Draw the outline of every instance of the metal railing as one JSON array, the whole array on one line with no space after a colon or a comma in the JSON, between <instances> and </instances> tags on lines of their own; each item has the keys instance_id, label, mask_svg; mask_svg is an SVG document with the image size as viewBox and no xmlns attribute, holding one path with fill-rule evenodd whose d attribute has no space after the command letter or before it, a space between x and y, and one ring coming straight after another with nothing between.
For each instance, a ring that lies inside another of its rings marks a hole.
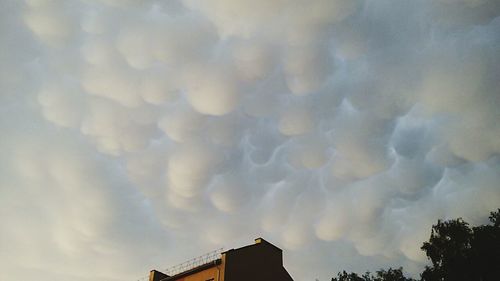
<instances>
[{"instance_id":1,"label":"metal railing","mask_svg":"<svg viewBox=\"0 0 500 281\"><path fill-rule=\"evenodd\" d=\"M189 260L171 267L166 269L165 269L164 273L170 276L174 276L175 275L203 265L207 264L216 260L220 258L223 251L223 247L219 249L215 250Z\"/></svg>"},{"instance_id":2,"label":"metal railing","mask_svg":"<svg viewBox=\"0 0 500 281\"><path fill-rule=\"evenodd\" d=\"M170 276L173 276L178 274L189 270L215 261L220 258L224 248L219 248L219 249L209 252L181 263L163 270L162 272ZM145 281L149 279L149 275L136 280L139 281Z\"/></svg>"}]
</instances>

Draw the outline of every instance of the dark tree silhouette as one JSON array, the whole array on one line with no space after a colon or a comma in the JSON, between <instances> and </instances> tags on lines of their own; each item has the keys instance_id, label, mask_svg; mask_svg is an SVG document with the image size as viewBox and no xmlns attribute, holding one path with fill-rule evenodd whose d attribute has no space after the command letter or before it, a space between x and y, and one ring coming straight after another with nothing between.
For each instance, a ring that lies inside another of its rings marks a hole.
<instances>
[{"instance_id":1,"label":"dark tree silhouette","mask_svg":"<svg viewBox=\"0 0 500 281\"><path fill-rule=\"evenodd\" d=\"M491 212L490 219L491 224L472 227L461 218L445 221L438 220L437 224L432 226L431 236L428 241L423 243L421 249L425 252L431 263L421 274L421 281L455 281L459 280L476 281L496 281L500 280L500 208L495 212ZM337 277L330 280L335 281L415 281L415 279L404 277L402 268L394 269L390 268L387 270L378 270L375 275L368 272L361 276L355 273L348 273L344 271L337 274Z\"/></svg>"},{"instance_id":2,"label":"dark tree silhouette","mask_svg":"<svg viewBox=\"0 0 500 281\"><path fill-rule=\"evenodd\" d=\"M365 280L361 278L355 273L348 273L345 271L337 273L337 277L331 279L331 281L363 281Z\"/></svg>"},{"instance_id":3,"label":"dark tree silhouette","mask_svg":"<svg viewBox=\"0 0 500 281\"><path fill-rule=\"evenodd\" d=\"M457 219L443 222L439 220L437 224L433 226L429 241L424 243L421 248L426 254L432 263L432 266L427 266L421 276L423 280L446 280L443 278L448 278L451 280L461 280L460 277L462 277L466 280L473 280L468 269L471 267L470 260L470 253L472 236L472 232L467 223L461 219Z\"/></svg>"},{"instance_id":4,"label":"dark tree silhouette","mask_svg":"<svg viewBox=\"0 0 500 281\"><path fill-rule=\"evenodd\" d=\"M492 225L486 225L475 227L473 229L474 235L471 244L471 257L475 271L475 280L482 280L486 281L495 280L500 280L500 209L496 212L492 212L490 218Z\"/></svg>"},{"instance_id":5,"label":"dark tree silhouette","mask_svg":"<svg viewBox=\"0 0 500 281\"><path fill-rule=\"evenodd\" d=\"M438 224L433 226L431 236L428 242L424 242L422 248L433 265L426 267L421 276L422 281L447 280L455 280L488 281L500 280L500 209L495 212L492 212L489 218L492 224L479 226L471 228L461 218L444 222L438 221Z\"/></svg>"},{"instance_id":6,"label":"dark tree silhouette","mask_svg":"<svg viewBox=\"0 0 500 281\"><path fill-rule=\"evenodd\" d=\"M338 273L336 278L332 278L331 281L370 281L373 279L370 279L370 273L368 272L364 275L360 277L358 274L354 273L348 273L345 271Z\"/></svg>"},{"instance_id":7,"label":"dark tree silhouette","mask_svg":"<svg viewBox=\"0 0 500 281\"><path fill-rule=\"evenodd\" d=\"M404 276L402 267L401 267L397 269L394 269L390 268L387 270L383 270L383 269L376 272L376 276L371 280L376 281L415 281L415 279L409 278Z\"/></svg>"},{"instance_id":8,"label":"dark tree silhouette","mask_svg":"<svg viewBox=\"0 0 500 281\"><path fill-rule=\"evenodd\" d=\"M402 268L396 269L389 268L388 270L381 270L377 271L375 275L371 274L370 272L366 272L365 274L360 277L355 273L348 273L344 271L342 273L338 273L337 277L330 280L335 281L415 281L414 279L410 278L404 276Z\"/></svg>"}]
</instances>

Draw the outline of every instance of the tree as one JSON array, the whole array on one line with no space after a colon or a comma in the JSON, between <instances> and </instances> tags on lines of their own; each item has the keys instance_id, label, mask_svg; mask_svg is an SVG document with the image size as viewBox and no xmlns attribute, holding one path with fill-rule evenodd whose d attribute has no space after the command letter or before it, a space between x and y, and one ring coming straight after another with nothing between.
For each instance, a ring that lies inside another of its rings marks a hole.
<instances>
[{"instance_id":1,"label":"tree","mask_svg":"<svg viewBox=\"0 0 500 281\"><path fill-rule=\"evenodd\" d=\"M331 281L372 281L369 271L360 277L358 274L354 273L348 273L345 271L338 273L336 278L332 278Z\"/></svg>"},{"instance_id":2,"label":"tree","mask_svg":"<svg viewBox=\"0 0 500 281\"><path fill-rule=\"evenodd\" d=\"M489 219L491 223L487 225L483 225L471 228L467 222L460 218L452 220L444 221L438 220L437 224L432 226L431 235L428 241L423 243L421 249L425 252L431 263L421 274L421 281L454 281L458 280L479 281L493 281L500 280L500 208L495 212L491 212ZM374 275L368 272L361 276L355 273L348 273L344 271L337 274L337 277L330 280L335 281L415 281L414 279L405 277L402 268L394 269L390 268L387 270L381 269Z\"/></svg>"},{"instance_id":3,"label":"tree","mask_svg":"<svg viewBox=\"0 0 500 281\"><path fill-rule=\"evenodd\" d=\"M432 227L431 235L429 241L424 243L421 248L426 254L432 263L432 266L427 266L422 274L422 280L442 280L446 277L452 280L460 280L460 276L467 280L471 280L470 272L467 269L471 267L470 260L470 252L472 236L472 231L466 222L459 218L459 219L442 222L439 219L437 224Z\"/></svg>"},{"instance_id":4,"label":"tree","mask_svg":"<svg viewBox=\"0 0 500 281\"><path fill-rule=\"evenodd\" d=\"M472 263L472 267L474 270L474 280L482 280L486 281L493 280L500 280L500 209L496 212L492 212L489 218L493 225L485 225L472 228L474 234L471 243L471 251L470 255Z\"/></svg>"},{"instance_id":5,"label":"tree","mask_svg":"<svg viewBox=\"0 0 500 281\"><path fill-rule=\"evenodd\" d=\"M338 273L337 277L330 280L335 281L415 281L414 279L405 277L403 273L402 267L395 269L390 268L387 270L382 269L378 271L373 276L370 272L366 272L366 273L360 277L355 273L348 273L344 270L342 273Z\"/></svg>"},{"instance_id":6,"label":"tree","mask_svg":"<svg viewBox=\"0 0 500 281\"><path fill-rule=\"evenodd\" d=\"M421 248L430 260L433 265L427 266L421 275L422 281L438 281L456 280L487 281L500 280L500 209L496 212L492 212L490 216L491 225L486 225L470 228L467 222L464 222L461 218L444 222L440 221L432 227L431 237L428 242L425 242Z\"/></svg>"},{"instance_id":7,"label":"tree","mask_svg":"<svg viewBox=\"0 0 500 281\"><path fill-rule=\"evenodd\" d=\"M371 280L376 281L415 281L415 279L409 278L404 276L402 267L401 267L397 269L395 269L389 268L388 270L384 270L382 269L376 272L376 276Z\"/></svg>"}]
</instances>

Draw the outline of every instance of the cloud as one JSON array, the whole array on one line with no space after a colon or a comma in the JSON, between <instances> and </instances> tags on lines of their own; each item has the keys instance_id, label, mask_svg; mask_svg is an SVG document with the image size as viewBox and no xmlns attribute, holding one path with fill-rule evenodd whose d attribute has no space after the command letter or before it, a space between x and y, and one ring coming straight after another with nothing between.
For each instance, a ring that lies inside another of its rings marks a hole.
<instances>
[{"instance_id":1,"label":"cloud","mask_svg":"<svg viewBox=\"0 0 500 281\"><path fill-rule=\"evenodd\" d=\"M485 223L489 212L500 206L499 174L500 163L499 84L500 5L495 0L388 1L317 0L269 1L176 1L5 0L0 15L0 89L0 221L0 261L4 266L0 279L77 280L118 280L139 278L153 268L159 269L221 246L237 247L261 235L285 249L286 266L297 280L328 279L341 269L361 271L403 265L412 274L417 274L427 262L419 248L437 219L461 217L472 223Z\"/></svg>"}]
</instances>

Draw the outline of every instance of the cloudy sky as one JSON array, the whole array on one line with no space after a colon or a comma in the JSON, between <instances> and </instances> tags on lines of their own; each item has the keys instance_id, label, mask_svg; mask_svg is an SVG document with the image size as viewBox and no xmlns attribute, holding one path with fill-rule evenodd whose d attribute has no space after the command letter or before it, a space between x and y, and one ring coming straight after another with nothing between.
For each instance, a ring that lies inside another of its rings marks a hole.
<instances>
[{"instance_id":1,"label":"cloudy sky","mask_svg":"<svg viewBox=\"0 0 500 281\"><path fill-rule=\"evenodd\" d=\"M252 243L260 235L284 249L286 267L296 280L326 280L341 269L360 271L403 265L409 274L417 274L427 262L419 248L437 219L462 217L473 224L484 223L490 211L500 207L500 6L498 0L59 0L0 0L0 280L51 280L100 281L137 280L153 268L162 269L219 247L232 248Z\"/></svg>"}]
</instances>

